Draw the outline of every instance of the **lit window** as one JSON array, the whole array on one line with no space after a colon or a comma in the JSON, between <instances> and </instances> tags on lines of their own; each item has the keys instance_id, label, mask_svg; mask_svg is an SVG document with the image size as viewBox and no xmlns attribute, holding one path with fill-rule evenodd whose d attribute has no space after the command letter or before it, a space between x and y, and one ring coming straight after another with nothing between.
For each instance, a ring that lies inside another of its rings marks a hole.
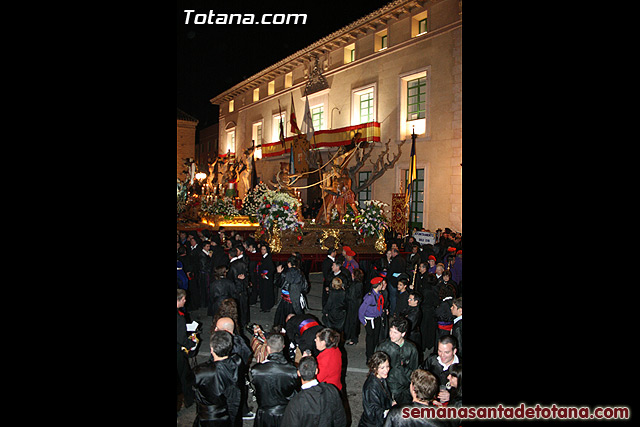
<instances>
[{"instance_id":1,"label":"lit window","mask_svg":"<svg viewBox=\"0 0 640 427\"><path fill-rule=\"evenodd\" d=\"M351 125L355 125L372 122L376 121L376 84L352 91L352 116Z\"/></svg>"},{"instance_id":2,"label":"lit window","mask_svg":"<svg viewBox=\"0 0 640 427\"><path fill-rule=\"evenodd\" d=\"M373 121L373 112L374 104L373 95L373 91L360 95L360 123L368 123Z\"/></svg>"},{"instance_id":3,"label":"lit window","mask_svg":"<svg viewBox=\"0 0 640 427\"><path fill-rule=\"evenodd\" d=\"M375 32L374 43L374 49L376 52L387 48L388 46L388 31L389 30L385 29L376 33Z\"/></svg>"},{"instance_id":4,"label":"lit window","mask_svg":"<svg viewBox=\"0 0 640 427\"><path fill-rule=\"evenodd\" d=\"M233 112L234 110L234 100L230 100L229 103L229 113Z\"/></svg>"},{"instance_id":5,"label":"lit window","mask_svg":"<svg viewBox=\"0 0 640 427\"><path fill-rule=\"evenodd\" d=\"M235 153L235 139L236 135L235 131L235 127L232 128L228 130L227 131L227 150L225 151L225 155L229 150L231 153Z\"/></svg>"},{"instance_id":6,"label":"lit window","mask_svg":"<svg viewBox=\"0 0 640 427\"><path fill-rule=\"evenodd\" d=\"M321 105L310 109L313 122L314 131L315 130L320 130L324 129L324 120L323 122L324 107L325 106Z\"/></svg>"},{"instance_id":7,"label":"lit window","mask_svg":"<svg viewBox=\"0 0 640 427\"><path fill-rule=\"evenodd\" d=\"M365 207L364 201L371 200L371 186L367 186L364 190L358 192L358 204L359 208L364 209ZM358 172L358 186L363 185L369 178L371 174L370 170L365 172Z\"/></svg>"},{"instance_id":8,"label":"lit window","mask_svg":"<svg viewBox=\"0 0 640 427\"><path fill-rule=\"evenodd\" d=\"M290 72L285 75L285 82L284 87L287 88L292 87L292 80L293 82L292 76L293 72Z\"/></svg>"},{"instance_id":9,"label":"lit window","mask_svg":"<svg viewBox=\"0 0 640 427\"><path fill-rule=\"evenodd\" d=\"M418 135L429 135L429 108L427 96L429 92L429 67L423 71L412 72L400 76L400 92L398 102L400 108L399 139L409 138L413 131Z\"/></svg>"},{"instance_id":10,"label":"lit window","mask_svg":"<svg viewBox=\"0 0 640 427\"><path fill-rule=\"evenodd\" d=\"M275 80L268 82L268 95L271 95L275 93Z\"/></svg>"},{"instance_id":11,"label":"lit window","mask_svg":"<svg viewBox=\"0 0 640 427\"><path fill-rule=\"evenodd\" d=\"M407 121L422 119L426 118L426 77L422 77L407 82Z\"/></svg>"},{"instance_id":12,"label":"lit window","mask_svg":"<svg viewBox=\"0 0 640 427\"><path fill-rule=\"evenodd\" d=\"M354 61L355 61L355 43L352 43L344 48L344 63L350 63Z\"/></svg>"},{"instance_id":13,"label":"lit window","mask_svg":"<svg viewBox=\"0 0 640 427\"><path fill-rule=\"evenodd\" d=\"M421 20L418 23L418 35L423 34L427 32L427 20L426 18Z\"/></svg>"},{"instance_id":14,"label":"lit window","mask_svg":"<svg viewBox=\"0 0 640 427\"><path fill-rule=\"evenodd\" d=\"M427 11L425 11L418 13L412 17L411 22L411 37L415 37L427 33Z\"/></svg>"},{"instance_id":15,"label":"lit window","mask_svg":"<svg viewBox=\"0 0 640 427\"><path fill-rule=\"evenodd\" d=\"M416 227L419 229L423 227L424 197L424 188L425 182L424 173L424 169L420 168L416 168L417 173L416 178L412 185L410 200L410 219L409 217L410 228ZM405 183L407 183L409 175L409 171L404 169Z\"/></svg>"},{"instance_id":16,"label":"lit window","mask_svg":"<svg viewBox=\"0 0 640 427\"><path fill-rule=\"evenodd\" d=\"M262 121L259 122L253 123L252 130L252 140L256 142L254 143L257 145L262 143L263 130L261 129L263 128Z\"/></svg>"},{"instance_id":17,"label":"lit window","mask_svg":"<svg viewBox=\"0 0 640 427\"><path fill-rule=\"evenodd\" d=\"M257 88L253 90L253 100L254 102L259 100L259 88Z\"/></svg>"}]
</instances>

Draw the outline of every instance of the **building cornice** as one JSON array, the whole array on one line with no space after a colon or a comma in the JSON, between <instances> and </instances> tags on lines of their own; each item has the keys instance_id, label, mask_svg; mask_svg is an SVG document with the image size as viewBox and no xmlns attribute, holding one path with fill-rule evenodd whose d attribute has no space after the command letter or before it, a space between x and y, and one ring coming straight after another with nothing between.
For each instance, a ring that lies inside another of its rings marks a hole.
<instances>
[{"instance_id":1,"label":"building cornice","mask_svg":"<svg viewBox=\"0 0 640 427\"><path fill-rule=\"evenodd\" d=\"M399 19L401 15L410 13L413 9L422 7L429 1L433 2L436 0L395 0L381 8L324 37L305 48L300 50L278 62L266 68L211 99L210 103L218 105L234 98L247 90L253 89L268 81L272 80L278 75L287 73L300 65L311 61L314 56L325 54L345 45L350 44L362 35L366 34L370 31L376 31L377 25L387 25L389 21Z\"/></svg>"},{"instance_id":2,"label":"building cornice","mask_svg":"<svg viewBox=\"0 0 640 427\"><path fill-rule=\"evenodd\" d=\"M392 54L446 33L450 32L462 26L462 20L460 19L423 35L406 40L396 45L363 58L350 63L339 66L324 73L324 77L330 77L357 66L361 66L371 61L377 60L384 56ZM237 108L234 110L239 113L245 110L287 95L291 92L300 89L303 91L308 81L304 80L288 88L254 102L248 104ZM303 101L305 96L296 95Z\"/></svg>"}]
</instances>

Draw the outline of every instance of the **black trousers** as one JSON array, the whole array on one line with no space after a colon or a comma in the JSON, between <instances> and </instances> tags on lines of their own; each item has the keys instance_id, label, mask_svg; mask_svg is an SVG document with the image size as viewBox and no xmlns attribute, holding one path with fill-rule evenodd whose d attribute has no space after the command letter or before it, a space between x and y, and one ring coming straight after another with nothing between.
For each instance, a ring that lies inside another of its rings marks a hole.
<instances>
[{"instance_id":1,"label":"black trousers","mask_svg":"<svg viewBox=\"0 0 640 427\"><path fill-rule=\"evenodd\" d=\"M371 320L367 320L365 325L366 337L366 356L367 362L374 352L376 347L379 342L379 334L381 326L381 321L380 317L373 318L373 327Z\"/></svg>"}]
</instances>

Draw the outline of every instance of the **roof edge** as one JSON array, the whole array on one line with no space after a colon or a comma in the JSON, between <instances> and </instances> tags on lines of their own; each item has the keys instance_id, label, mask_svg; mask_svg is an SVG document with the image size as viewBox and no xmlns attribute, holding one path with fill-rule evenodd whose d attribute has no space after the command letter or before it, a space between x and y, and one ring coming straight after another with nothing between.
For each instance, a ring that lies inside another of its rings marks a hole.
<instances>
[{"instance_id":1,"label":"roof edge","mask_svg":"<svg viewBox=\"0 0 640 427\"><path fill-rule=\"evenodd\" d=\"M384 15L390 13L395 9L414 5L414 7L421 7L429 0L394 0L386 5L366 15L338 30L324 37L310 45L294 53L274 64L262 70L232 87L210 99L211 104L218 105L225 100L234 92L265 75L270 73L290 62L315 50L327 43L335 40L356 29L356 28L369 22L380 18Z\"/></svg>"}]
</instances>

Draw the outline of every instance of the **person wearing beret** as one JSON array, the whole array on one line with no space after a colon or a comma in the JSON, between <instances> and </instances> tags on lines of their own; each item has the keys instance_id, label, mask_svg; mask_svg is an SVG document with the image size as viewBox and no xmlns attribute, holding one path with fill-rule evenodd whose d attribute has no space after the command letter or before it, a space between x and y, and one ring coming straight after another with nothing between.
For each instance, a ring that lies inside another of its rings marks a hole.
<instances>
[{"instance_id":1,"label":"person wearing beret","mask_svg":"<svg viewBox=\"0 0 640 427\"><path fill-rule=\"evenodd\" d=\"M433 274L435 273L436 265L436 257L433 255L429 255L428 260L427 258L428 266L427 272L431 274Z\"/></svg>"},{"instance_id":2,"label":"person wearing beret","mask_svg":"<svg viewBox=\"0 0 640 427\"><path fill-rule=\"evenodd\" d=\"M380 317L384 306L384 298L380 292L383 280L382 277L374 277L371 281L371 290L364 296L358 312L359 322L365 326L366 336L366 359L368 360L374 352L375 347L378 345L381 325Z\"/></svg>"},{"instance_id":3,"label":"person wearing beret","mask_svg":"<svg viewBox=\"0 0 640 427\"><path fill-rule=\"evenodd\" d=\"M359 266L358 262L353 258L357 255L356 254L353 250L350 249L346 251L345 260L342 266L345 267L351 274L353 278L353 272L360 267Z\"/></svg>"}]
</instances>

